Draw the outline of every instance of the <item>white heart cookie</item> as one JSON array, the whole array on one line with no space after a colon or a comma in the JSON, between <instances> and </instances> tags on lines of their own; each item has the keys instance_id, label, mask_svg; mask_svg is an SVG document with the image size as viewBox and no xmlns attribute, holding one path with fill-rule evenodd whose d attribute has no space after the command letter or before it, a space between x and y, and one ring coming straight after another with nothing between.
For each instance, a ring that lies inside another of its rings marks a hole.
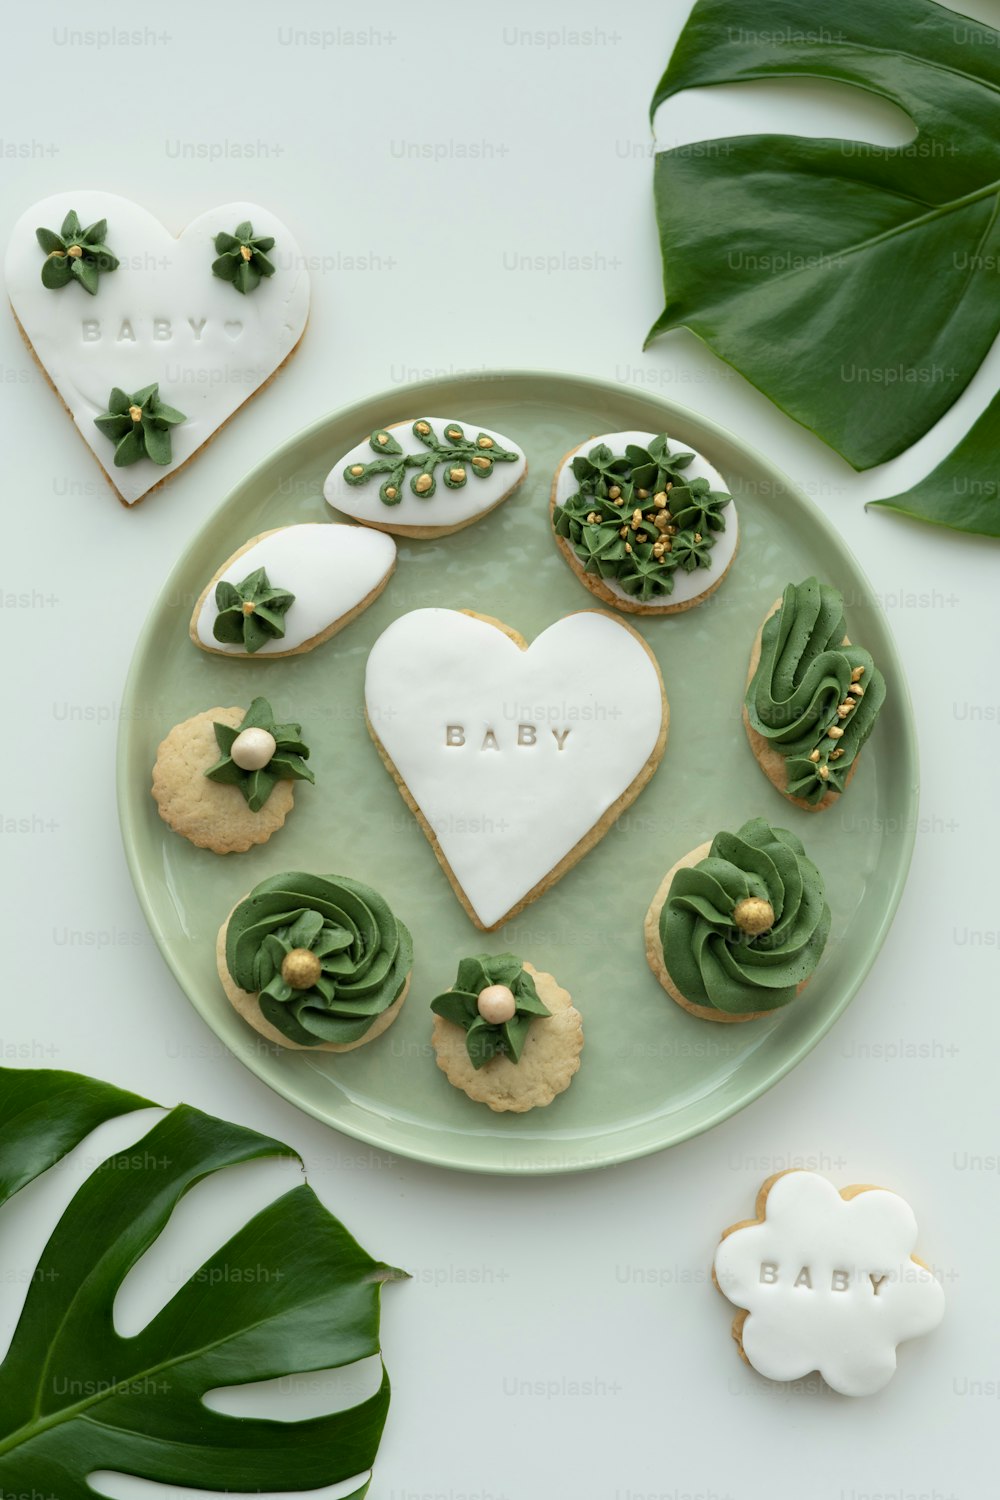
<instances>
[{"instance_id":1,"label":"white heart cookie","mask_svg":"<svg viewBox=\"0 0 1000 1500\"><path fill-rule=\"evenodd\" d=\"M324 497L331 507L366 525L404 536L434 538L465 528L505 501L525 478L528 463L520 448L501 433L465 420L426 417L402 421L377 430L343 456L329 473L324 484Z\"/></svg>"},{"instance_id":2,"label":"white heart cookie","mask_svg":"<svg viewBox=\"0 0 1000 1500\"><path fill-rule=\"evenodd\" d=\"M89 190L60 193L37 203L21 216L12 233L5 266L10 302L23 332L82 434L125 504L133 504L191 457L283 363L301 338L309 311L309 281L300 250L287 228L266 209L244 202L228 203L199 216L176 238L144 208L113 193ZM186 420L171 428L172 462L162 466L145 457L126 467L114 467L115 444L93 424L107 410L113 387L131 394L158 383L160 400L184 414ZM100 274L94 296L74 282L52 290L41 284L41 269L46 257L35 236L36 227L57 231L71 209L84 225L107 219L106 245L120 263L117 269ZM246 295L212 272L215 236L249 219L255 236L273 236L274 248L267 254L277 270Z\"/></svg>"},{"instance_id":3,"label":"white heart cookie","mask_svg":"<svg viewBox=\"0 0 1000 1500\"><path fill-rule=\"evenodd\" d=\"M193 642L206 651L243 659L282 657L313 649L351 622L380 595L395 567L396 545L389 536L362 527L324 523L305 523L272 530L250 540L215 573L197 601L189 627ZM220 612L217 602L217 587L222 582L236 586L262 568L270 587L294 595L294 600L280 618L285 634L268 639L252 654L241 644L216 639L215 628Z\"/></svg>"},{"instance_id":4,"label":"white heart cookie","mask_svg":"<svg viewBox=\"0 0 1000 1500\"><path fill-rule=\"evenodd\" d=\"M529 644L499 622L454 610L427 608L401 616L377 639L368 658L365 692L369 728L406 801L411 805L471 920L486 931L503 924L562 876L595 844L654 774L666 741L669 712L657 663L640 635L602 611L586 611L561 618Z\"/></svg>"}]
</instances>

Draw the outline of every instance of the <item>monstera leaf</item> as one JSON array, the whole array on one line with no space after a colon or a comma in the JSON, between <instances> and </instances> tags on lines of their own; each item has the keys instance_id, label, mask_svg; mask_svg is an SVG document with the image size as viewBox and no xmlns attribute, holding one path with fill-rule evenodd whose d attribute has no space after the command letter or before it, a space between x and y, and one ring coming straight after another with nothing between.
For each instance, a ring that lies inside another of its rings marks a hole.
<instances>
[{"instance_id":1,"label":"monstera leaf","mask_svg":"<svg viewBox=\"0 0 1000 1500\"><path fill-rule=\"evenodd\" d=\"M830 8L808 0L769 0L766 6L748 7L740 0L697 0L654 96L652 109L679 91L720 83L794 76L842 81L894 101L911 117L918 131L911 144L892 149L846 140L750 135L664 151L655 158L655 196L665 275L666 306L649 337L685 325L778 405L863 470L908 449L954 403L980 364L1000 325L997 269L1000 264L1000 32L925 0L843 0ZM692 106L711 116L711 92L695 96Z\"/></svg>"},{"instance_id":2,"label":"monstera leaf","mask_svg":"<svg viewBox=\"0 0 1000 1500\"><path fill-rule=\"evenodd\" d=\"M201 1268L139 1334L119 1337L111 1317L115 1296L125 1276L159 1235L178 1200L196 1183L227 1166L262 1158L297 1156L282 1143L180 1105L159 1121L137 1145L105 1162L83 1183L49 1240L34 1275L6 1360L0 1367L0 1494L97 1500L86 1475L102 1468L167 1483L237 1492L313 1489L348 1479L371 1468L390 1401L386 1373L377 1394L342 1412L297 1422L237 1418L209 1409L201 1398L213 1389L354 1363L378 1352L380 1285L404 1274L371 1259L303 1184L263 1209ZM0 1204L53 1164L104 1120L148 1106L149 1102L92 1080L62 1072L0 1069ZM366 1494L367 1482L350 1499Z\"/></svg>"},{"instance_id":3,"label":"monstera leaf","mask_svg":"<svg viewBox=\"0 0 1000 1500\"><path fill-rule=\"evenodd\" d=\"M928 475L907 491L869 503L913 518L972 533L1000 537L1000 395L997 395L956 448Z\"/></svg>"}]
</instances>

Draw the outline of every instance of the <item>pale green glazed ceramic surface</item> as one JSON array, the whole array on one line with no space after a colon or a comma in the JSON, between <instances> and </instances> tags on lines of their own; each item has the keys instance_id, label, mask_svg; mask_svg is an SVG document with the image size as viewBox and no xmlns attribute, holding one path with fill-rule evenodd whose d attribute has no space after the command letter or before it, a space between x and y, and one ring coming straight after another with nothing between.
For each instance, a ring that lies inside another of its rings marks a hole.
<instances>
[{"instance_id":1,"label":"pale green glazed ceramic surface","mask_svg":"<svg viewBox=\"0 0 1000 1500\"><path fill-rule=\"evenodd\" d=\"M214 1032L268 1085L321 1120L376 1147L446 1166L505 1173L575 1170L610 1164L668 1147L727 1118L775 1083L822 1037L853 997L884 939L905 881L917 819L917 756L910 703L896 648L869 583L836 532L782 474L723 430L681 407L620 387L540 372L459 376L394 390L324 419L288 442L235 488L176 565L139 641L124 696L118 765L120 817L130 869L151 929L180 984ZM725 475L739 510L740 547L729 577L704 605L674 617L637 622L658 658L672 709L669 740L661 767L631 809L573 871L503 931L485 935L473 929L365 732L362 698L365 658L377 635L398 615L424 605L467 607L502 619L530 639L560 615L595 604L557 553L548 524L549 485L559 457L591 434L628 429L660 431L703 452ZM529 478L509 502L463 532L433 541L400 540L398 568L382 598L345 631L309 654L278 661L229 660L196 650L187 634L193 603L213 572L248 538L281 524L329 519L321 484L330 467L376 426L429 414L481 422L516 440L528 454ZM646 965L641 922L663 874L686 850L756 814L796 831L826 878L834 925L826 954L801 1000L769 1020L724 1027L689 1017L663 993ZM400 1017L384 1037L346 1056L272 1049L235 1015L220 989L213 956L217 929L234 903L267 874L296 869L350 874L380 889L413 932L416 956L411 992ZM816 816L791 806L769 785L749 750L739 715L750 646L762 617L786 583L815 573L843 590L849 635L872 652L888 680L888 700L843 803ZM578 1077L550 1107L521 1116L495 1115L446 1083L429 1048L430 999L452 982L461 955L511 949L565 984L583 1016L586 1041ZM256 693L268 696L279 719L303 721L317 786L300 785L287 826L259 850L222 857L196 849L162 824L148 789L158 742L175 722L213 705L247 704Z\"/></svg>"}]
</instances>

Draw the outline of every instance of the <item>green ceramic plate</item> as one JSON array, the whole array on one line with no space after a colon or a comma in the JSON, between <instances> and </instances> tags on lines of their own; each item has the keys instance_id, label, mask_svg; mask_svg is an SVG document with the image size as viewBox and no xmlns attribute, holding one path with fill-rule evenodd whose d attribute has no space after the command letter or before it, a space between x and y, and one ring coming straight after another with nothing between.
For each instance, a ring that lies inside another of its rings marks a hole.
<instances>
[{"instance_id":1,"label":"green ceramic plate","mask_svg":"<svg viewBox=\"0 0 1000 1500\"><path fill-rule=\"evenodd\" d=\"M844 544L818 511L769 462L699 415L650 396L584 379L538 373L459 376L391 391L322 420L291 440L239 484L180 559L138 642L124 697L118 767L120 816L131 873L153 934L184 991L213 1031L262 1079L292 1102L345 1133L385 1150L452 1167L500 1173L537 1173L598 1167L662 1149L714 1126L771 1087L817 1043L852 999L885 937L905 882L916 819L917 757L910 702L895 645L868 581ZM398 614L426 605L473 607L532 637L563 613L595 605L560 557L549 532L546 500L559 457L590 434L625 429L663 430L702 451L725 475L740 511L740 549L728 579L703 606L677 616L638 624L659 659L673 714L662 767L631 809L571 873L502 932L484 936L473 929L368 739L362 709L364 663L374 639ZM329 518L320 488L328 469L374 427L428 413L479 421L513 437L529 454L529 478L511 500L468 530L439 540L400 540L398 569L381 599L344 632L312 653L276 662L230 661L198 651L187 637L192 605L209 577L247 538L279 524ZM797 831L826 878L834 925L827 953L801 1001L771 1020L725 1027L691 1018L666 997L647 969L641 928L647 905L665 870L688 849L756 814ZM272 1049L236 1016L221 992L214 966L215 931L234 903L267 874L296 869L349 873L383 891L414 933L416 956L411 995L385 1038L348 1055L333 1057ZM761 617L786 583L815 573L843 590L849 634L872 651L888 681L888 701L842 806L811 816L789 805L767 782L750 753L739 718L748 653ZM581 1071L554 1105L518 1117L493 1114L451 1087L433 1063L428 1002L452 982L458 958L469 952L512 949L559 977L583 1014L586 1039ZM300 786L287 826L258 851L222 857L194 848L162 824L148 789L158 741L175 722L214 704L247 703L266 693L280 718L303 720L312 749L317 786Z\"/></svg>"}]
</instances>

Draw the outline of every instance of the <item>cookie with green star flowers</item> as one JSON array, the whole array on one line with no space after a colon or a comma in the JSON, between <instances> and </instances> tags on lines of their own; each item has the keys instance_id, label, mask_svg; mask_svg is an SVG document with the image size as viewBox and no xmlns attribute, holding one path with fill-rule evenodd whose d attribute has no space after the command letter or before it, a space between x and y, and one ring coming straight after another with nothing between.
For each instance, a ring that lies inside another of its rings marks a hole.
<instances>
[{"instance_id":1,"label":"cookie with green star flowers","mask_svg":"<svg viewBox=\"0 0 1000 1500\"><path fill-rule=\"evenodd\" d=\"M196 846L220 854L243 852L264 843L283 826L294 805L294 782L315 780L307 762L310 754L298 723L277 723L267 699L255 698L248 709L233 706L208 709L174 726L159 745L152 776L152 793L161 817L173 830Z\"/></svg>"},{"instance_id":2,"label":"cookie with green star flowers","mask_svg":"<svg viewBox=\"0 0 1000 1500\"><path fill-rule=\"evenodd\" d=\"M701 455L664 433L629 431L593 437L567 453L557 469L550 497L550 523L559 551L584 586L606 604L624 612L653 617L683 612L702 602L721 585L736 555L738 534L736 511L721 474Z\"/></svg>"}]
</instances>

